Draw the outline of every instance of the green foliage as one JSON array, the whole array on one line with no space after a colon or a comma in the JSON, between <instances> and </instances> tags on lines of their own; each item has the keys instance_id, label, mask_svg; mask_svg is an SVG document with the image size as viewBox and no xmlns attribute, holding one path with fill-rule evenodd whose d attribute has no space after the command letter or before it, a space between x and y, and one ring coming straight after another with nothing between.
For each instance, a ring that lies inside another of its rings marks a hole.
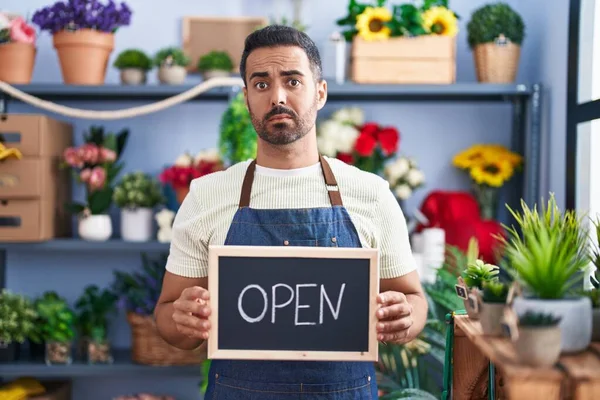
<instances>
[{"instance_id":1,"label":"green foliage","mask_svg":"<svg viewBox=\"0 0 600 400\"><path fill-rule=\"evenodd\" d=\"M221 159L226 163L231 165L241 161L245 161L256 157L257 140L257 134L252 124L251 117L247 109L243 93L239 92L232 100L222 116L220 124L220 130L219 147Z\"/></svg>"},{"instance_id":2,"label":"green foliage","mask_svg":"<svg viewBox=\"0 0 600 400\"><path fill-rule=\"evenodd\" d=\"M77 323L80 334L95 341L100 342L106 340L109 323L107 318L112 314L116 312L116 303L117 297L113 292L107 289L100 290L97 285L88 285L85 289L83 294L79 297L75 304L77 315Z\"/></svg>"},{"instance_id":3,"label":"green foliage","mask_svg":"<svg viewBox=\"0 0 600 400\"><path fill-rule=\"evenodd\" d=\"M113 66L118 69L135 68L141 69L146 71L151 70L153 66L152 59L143 51L139 49L128 49L121 52L114 61Z\"/></svg>"},{"instance_id":4,"label":"green foliage","mask_svg":"<svg viewBox=\"0 0 600 400\"><path fill-rule=\"evenodd\" d=\"M591 248L591 260L595 266L597 270L600 270L600 217L597 216L592 222L594 229L593 233L595 233L594 244ZM592 283L596 288L600 288L600 275L596 275L595 284L593 280Z\"/></svg>"},{"instance_id":5,"label":"green foliage","mask_svg":"<svg viewBox=\"0 0 600 400\"><path fill-rule=\"evenodd\" d=\"M587 232L576 212L572 210L561 212L556 203L554 195L551 195L546 205L538 212L536 204L531 210L525 202L521 201L522 212L513 211L507 204L507 207L517 222L522 232L522 237L516 228L503 225L507 231L507 237L497 236L504 246L505 256L505 269L517 280L535 296L541 299L561 299L581 285L584 271L590 260L588 249L588 241Z\"/></svg>"},{"instance_id":6,"label":"green foliage","mask_svg":"<svg viewBox=\"0 0 600 400\"><path fill-rule=\"evenodd\" d=\"M27 297L13 293L4 288L0 294L0 341L7 343L23 343L29 336L34 331L37 314L32 303Z\"/></svg>"},{"instance_id":7,"label":"green foliage","mask_svg":"<svg viewBox=\"0 0 600 400\"><path fill-rule=\"evenodd\" d=\"M230 71L233 69L233 62L231 58L227 52L223 51L212 51L200 57L197 64L197 69L202 72L211 70Z\"/></svg>"},{"instance_id":8,"label":"green foliage","mask_svg":"<svg viewBox=\"0 0 600 400\"><path fill-rule=\"evenodd\" d=\"M561 317L555 316L553 314L541 312L537 312L529 310L523 314L518 317L518 325L521 327L546 327L555 326L559 324L561 320Z\"/></svg>"},{"instance_id":9,"label":"green foliage","mask_svg":"<svg viewBox=\"0 0 600 400\"><path fill-rule=\"evenodd\" d=\"M507 299L509 288L507 284L496 280L492 280L483 282L483 301L487 303L505 303Z\"/></svg>"},{"instance_id":10,"label":"green foliage","mask_svg":"<svg viewBox=\"0 0 600 400\"><path fill-rule=\"evenodd\" d=\"M65 299L60 296L54 291L45 291L41 297L35 300L35 307L39 316L40 339L49 342L53 342L68 343L75 337L75 315L72 309L68 305Z\"/></svg>"},{"instance_id":11,"label":"green foliage","mask_svg":"<svg viewBox=\"0 0 600 400\"><path fill-rule=\"evenodd\" d=\"M499 268L496 266L491 264L485 263L482 260L478 259L468 264L466 270L462 274L464 280L466 284L469 288L474 288L483 289L483 283L491 280L496 278L499 273Z\"/></svg>"},{"instance_id":12,"label":"green foliage","mask_svg":"<svg viewBox=\"0 0 600 400\"><path fill-rule=\"evenodd\" d=\"M113 199L116 205L120 208L152 208L158 205L164 204L166 200L162 192L161 185L157 180L142 172L132 172L124 175L118 184L114 187Z\"/></svg>"},{"instance_id":13,"label":"green foliage","mask_svg":"<svg viewBox=\"0 0 600 400\"><path fill-rule=\"evenodd\" d=\"M165 66L173 66L173 65L185 67L189 65L190 61L189 57L180 49L176 47L167 47L158 51L154 57L154 65L158 67Z\"/></svg>"},{"instance_id":14,"label":"green foliage","mask_svg":"<svg viewBox=\"0 0 600 400\"><path fill-rule=\"evenodd\" d=\"M274 18L270 18L270 20L269 24L272 25L279 25L288 26L302 32L306 32L308 28L308 25L302 23L301 21L297 20L291 20L284 16L283 16L278 20Z\"/></svg>"},{"instance_id":15,"label":"green foliage","mask_svg":"<svg viewBox=\"0 0 600 400\"><path fill-rule=\"evenodd\" d=\"M489 4L482 7L473 12L471 19L467 25L467 40L470 47L473 48L477 45L493 42L501 35L503 35L515 44L521 45L524 39L525 33L525 28L524 23L520 15L516 12L507 4L503 2Z\"/></svg>"}]
</instances>

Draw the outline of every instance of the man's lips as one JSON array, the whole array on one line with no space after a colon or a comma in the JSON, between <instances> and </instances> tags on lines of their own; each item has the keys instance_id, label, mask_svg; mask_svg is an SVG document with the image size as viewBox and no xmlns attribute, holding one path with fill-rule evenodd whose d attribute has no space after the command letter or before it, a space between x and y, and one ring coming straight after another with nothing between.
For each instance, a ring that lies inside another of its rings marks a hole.
<instances>
[{"instance_id":1,"label":"man's lips","mask_svg":"<svg viewBox=\"0 0 600 400\"><path fill-rule=\"evenodd\" d=\"M270 118L269 117L269 121L275 120L290 119L292 118L289 115L285 114L278 114L276 115L275 115Z\"/></svg>"}]
</instances>

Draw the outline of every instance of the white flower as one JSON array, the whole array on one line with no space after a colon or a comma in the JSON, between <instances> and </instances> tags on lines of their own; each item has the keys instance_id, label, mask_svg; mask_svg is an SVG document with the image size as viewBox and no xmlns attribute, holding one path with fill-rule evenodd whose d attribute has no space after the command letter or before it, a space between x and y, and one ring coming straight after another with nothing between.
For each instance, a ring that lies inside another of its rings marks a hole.
<instances>
[{"instance_id":1,"label":"white flower","mask_svg":"<svg viewBox=\"0 0 600 400\"><path fill-rule=\"evenodd\" d=\"M405 184L402 184L397 187L396 187L394 191L396 195L399 199L405 200L409 198L411 196L412 192L412 191L411 187Z\"/></svg>"},{"instance_id":2,"label":"white flower","mask_svg":"<svg viewBox=\"0 0 600 400\"><path fill-rule=\"evenodd\" d=\"M338 152L342 152L347 153L352 151L355 142L360 132L353 126L343 124L335 120L327 120L320 125L319 130L319 135L318 139L325 152L324 154L331 154L332 158Z\"/></svg>"},{"instance_id":3,"label":"white flower","mask_svg":"<svg viewBox=\"0 0 600 400\"><path fill-rule=\"evenodd\" d=\"M0 13L0 30L9 29L11 25L11 22L9 18L6 14L2 13Z\"/></svg>"},{"instance_id":4,"label":"white flower","mask_svg":"<svg viewBox=\"0 0 600 400\"><path fill-rule=\"evenodd\" d=\"M177 166L183 167L187 167L191 166L193 162L193 159L190 154L184 153L177 158L174 164Z\"/></svg>"},{"instance_id":5,"label":"white flower","mask_svg":"<svg viewBox=\"0 0 600 400\"><path fill-rule=\"evenodd\" d=\"M393 162L386 165L385 170L385 174L388 176L389 180L395 182L404 176L408 172L410 167L407 159L403 157L397 159Z\"/></svg>"},{"instance_id":6,"label":"white flower","mask_svg":"<svg viewBox=\"0 0 600 400\"><path fill-rule=\"evenodd\" d=\"M218 149L214 148L206 150L204 150L199 152L196 156L193 163L197 164L201 161L212 162L218 162L220 159L220 155Z\"/></svg>"},{"instance_id":7,"label":"white flower","mask_svg":"<svg viewBox=\"0 0 600 400\"><path fill-rule=\"evenodd\" d=\"M358 107L347 107L339 109L332 114L332 120L342 123L356 125L362 125L364 122L364 112Z\"/></svg>"},{"instance_id":8,"label":"white flower","mask_svg":"<svg viewBox=\"0 0 600 400\"><path fill-rule=\"evenodd\" d=\"M422 184L424 180L424 175L421 170L415 169L411 169L408 173L406 179L409 185L413 186L411 187L416 187Z\"/></svg>"},{"instance_id":9,"label":"white flower","mask_svg":"<svg viewBox=\"0 0 600 400\"><path fill-rule=\"evenodd\" d=\"M337 154L337 149L335 141L327 137L318 137L317 139L317 143L320 154L321 153L326 156L332 157L332 158L336 156Z\"/></svg>"}]
</instances>

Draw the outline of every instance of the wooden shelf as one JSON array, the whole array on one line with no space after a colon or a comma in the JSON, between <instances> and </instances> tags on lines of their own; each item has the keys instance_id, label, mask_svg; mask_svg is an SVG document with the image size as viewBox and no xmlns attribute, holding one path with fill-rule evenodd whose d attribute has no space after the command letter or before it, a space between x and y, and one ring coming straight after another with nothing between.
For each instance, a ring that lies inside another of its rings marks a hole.
<instances>
[{"instance_id":1,"label":"wooden shelf","mask_svg":"<svg viewBox=\"0 0 600 400\"><path fill-rule=\"evenodd\" d=\"M466 390L477 391L477 387L487 386L487 374L481 372L491 362L498 371L504 383L500 390L506 395L498 397L506 399L539 398L546 400L557 400L565 398L580 400L600 399L600 343L592 343L587 351L576 354L562 354L556 366L549 368L535 368L520 364L514 349L508 338L487 336L483 335L480 322L471 320L467 315L455 315L454 320L454 361L453 370L455 395L467 395ZM577 394L572 397L563 397L565 390ZM486 377L485 383L480 383L482 375Z\"/></svg>"},{"instance_id":2,"label":"wooden shelf","mask_svg":"<svg viewBox=\"0 0 600 400\"><path fill-rule=\"evenodd\" d=\"M114 363L105 365L99 364L90 365L83 361L75 360L69 365L46 365L43 360L39 361L34 361L24 360L11 363L0 363L0 377L9 377L30 376L38 378L77 377L128 376L137 375L146 377L151 376L161 377L168 376L189 376L201 378L201 365L181 366L153 366L137 364L132 361L130 355L130 350L126 349L119 349L114 351Z\"/></svg>"},{"instance_id":3,"label":"wooden shelf","mask_svg":"<svg viewBox=\"0 0 600 400\"><path fill-rule=\"evenodd\" d=\"M4 242L0 243L0 250L21 251L110 251L153 252L164 251L168 251L170 243L161 243L157 241L141 242L128 242L118 239L112 239L103 242L87 241L75 238L64 238L41 242Z\"/></svg>"}]
</instances>

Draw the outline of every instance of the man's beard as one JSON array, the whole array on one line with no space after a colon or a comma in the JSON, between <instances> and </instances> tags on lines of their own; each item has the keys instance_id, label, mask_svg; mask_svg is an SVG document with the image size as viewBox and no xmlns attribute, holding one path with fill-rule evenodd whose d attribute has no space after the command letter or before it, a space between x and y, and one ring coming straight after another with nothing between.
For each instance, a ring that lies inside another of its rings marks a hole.
<instances>
[{"instance_id":1,"label":"man's beard","mask_svg":"<svg viewBox=\"0 0 600 400\"><path fill-rule=\"evenodd\" d=\"M283 106L279 105L270 110L262 119L255 115L249 107L252 123L259 137L265 141L273 145L288 145L304 137L311 129L314 124L314 114L316 113L317 103L316 100L312 108L301 117L292 110ZM285 119L280 122L276 122L272 123L267 120L277 114L287 114L291 119Z\"/></svg>"}]
</instances>

